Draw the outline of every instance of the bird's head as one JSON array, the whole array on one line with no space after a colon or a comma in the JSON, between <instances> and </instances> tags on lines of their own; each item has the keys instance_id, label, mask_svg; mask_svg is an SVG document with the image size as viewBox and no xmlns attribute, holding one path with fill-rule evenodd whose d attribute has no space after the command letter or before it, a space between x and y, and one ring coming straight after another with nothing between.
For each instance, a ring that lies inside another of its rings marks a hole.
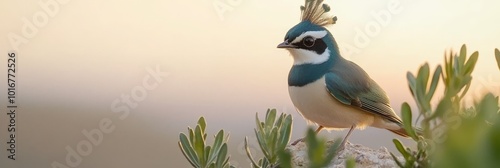
<instances>
[{"instance_id":1,"label":"bird's head","mask_svg":"<svg viewBox=\"0 0 500 168\"><path fill-rule=\"evenodd\" d=\"M338 47L332 35L324 26L335 24L336 21L336 17L326 16L326 13L331 9L327 4L322 4L323 0L306 0L305 6L301 6L302 14L302 21L290 29L285 36L284 41L276 47L286 49L291 53L294 58L294 65L311 64L320 64L328 60L332 57L338 56Z\"/></svg>"}]
</instances>

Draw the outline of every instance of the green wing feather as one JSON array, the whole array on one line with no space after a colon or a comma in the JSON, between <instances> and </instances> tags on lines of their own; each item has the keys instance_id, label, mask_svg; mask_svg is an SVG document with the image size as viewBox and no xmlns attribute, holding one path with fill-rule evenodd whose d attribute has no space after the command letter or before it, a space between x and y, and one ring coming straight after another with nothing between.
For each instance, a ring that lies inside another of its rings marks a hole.
<instances>
[{"instance_id":1,"label":"green wing feather","mask_svg":"<svg viewBox=\"0 0 500 168\"><path fill-rule=\"evenodd\" d=\"M329 73L325 74L325 80L327 89L332 96L344 104L354 106L376 115L382 116L386 119L396 123L401 124L401 120L395 113L389 104L389 100L382 88L366 74L367 73L357 65L347 60L338 60L345 62L335 64Z\"/></svg>"}]
</instances>

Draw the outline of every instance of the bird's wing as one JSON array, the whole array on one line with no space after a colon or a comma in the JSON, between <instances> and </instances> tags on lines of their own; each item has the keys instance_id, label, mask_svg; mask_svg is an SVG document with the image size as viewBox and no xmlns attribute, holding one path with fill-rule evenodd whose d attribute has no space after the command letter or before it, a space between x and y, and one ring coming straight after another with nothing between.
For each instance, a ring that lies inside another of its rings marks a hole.
<instances>
[{"instance_id":1,"label":"bird's wing","mask_svg":"<svg viewBox=\"0 0 500 168\"><path fill-rule=\"evenodd\" d=\"M392 109L389 104L389 100L382 88L374 81L357 65L347 60L344 64L336 64L332 70L325 75L326 88L332 96L344 104L354 106L363 109L363 110L380 116L386 119L400 124L401 120Z\"/></svg>"}]
</instances>

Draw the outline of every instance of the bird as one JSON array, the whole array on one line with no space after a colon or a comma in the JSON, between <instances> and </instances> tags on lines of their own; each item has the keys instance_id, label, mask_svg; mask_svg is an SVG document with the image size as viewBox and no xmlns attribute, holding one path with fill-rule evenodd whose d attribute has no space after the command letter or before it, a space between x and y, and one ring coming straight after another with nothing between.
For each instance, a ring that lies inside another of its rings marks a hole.
<instances>
[{"instance_id":1,"label":"bird","mask_svg":"<svg viewBox=\"0 0 500 168\"><path fill-rule=\"evenodd\" d=\"M368 126L385 129L404 137L409 137L403 126L402 121L390 105L390 101L385 91L357 64L342 57L334 37L326 27L336 23L338 17L329 15L330 7L321 0L305 0L305 5L301 7L301 21L287 32L283 42L276 47L288 50L293 58L293 64L288 75L288 87L289 95L293 104L302 117L318 126L316 133L324 129L350 129L340 144L344 147L348 138L354 129L363 129ZM298 141L291 144L295 145Z\"/></svg>"}]
</instances>

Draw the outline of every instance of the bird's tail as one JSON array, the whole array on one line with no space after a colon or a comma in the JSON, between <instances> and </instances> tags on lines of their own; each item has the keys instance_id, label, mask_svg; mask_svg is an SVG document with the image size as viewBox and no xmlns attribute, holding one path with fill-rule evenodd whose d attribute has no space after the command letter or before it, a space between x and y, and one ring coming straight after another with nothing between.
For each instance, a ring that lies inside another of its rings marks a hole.
<instances>
[{"instance_id":1,"label":"bird's tail","mask_svg":"<svg viewBox=\"0 0 500 168\"><path fill-rule=\"evenodd\" d=\"M409 135L406 130L402 127L398 128L400 129L394 130L386 129L394 133L404 137L407 138L405 137L409 137ZM414 128L415 130L415 132L417 135L418 136L423 134L423 131L419 128Z\"/></svg>"}]
</instances>

